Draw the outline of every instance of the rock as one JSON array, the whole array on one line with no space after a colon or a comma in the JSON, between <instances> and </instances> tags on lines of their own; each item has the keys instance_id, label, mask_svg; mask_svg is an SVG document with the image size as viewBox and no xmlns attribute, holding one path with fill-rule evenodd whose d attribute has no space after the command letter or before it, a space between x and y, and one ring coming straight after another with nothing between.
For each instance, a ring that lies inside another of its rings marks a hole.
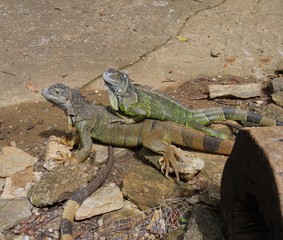
<instances>
[{"instance_id":1,"label":"rock","mask_svg":"<svg viewBox=\"0 0 283 240\"><path fill-rule=\"evenodd\" d=\"M273 100L277 105L282 106L283 106L283 91L278 91L280 92L276 92L273 94L271 94Z\"/></svg>"},{"instance_id":2,"label":"rock","mask_svg":"<svg viewBox=\"0 0 283 240\"><path fill-rule=\"evenodd\" d=\"M129 217L130 216L142 216L142 218L146 216L145 215L142 211L138 209L136 205L129 201L125 200L123 204L123 207L119 210L103 214L102 219L100 222L101 223L100 226L106 225L104 227L110 226L110 225L116 221L122 220Z\"/></svg>"},{"instance_id":3,"label":"rock","mask_svg":"<svg viewBox=\"0 0 283 240\"><path fill-rule=\"evenodd\" d=\"M95 163L106 163L108 158L108 146L106 145L97 144L95 143L92 148L92 152L95 152ZM120 159L122 156L122 159L125 155L125 154L129 152L129 149L120 147L115 147L114 150L115 159Z\"/></svg>"},{"instance_id":4,"label":"rock","mask_svg":"<svg viewBox=\"0 0 283 240\"><path fill-rule=\"evenodd\" d=\"M8 147L3 147L0 154L0 177L6 177L10 176L15 173L33 165L33 164L39 159L28 154L22 150L15 147L7 146Z\"/></svg>"},{"instance_id":5,"label":"rock","mask_svg":"<svg viewBox=\"0 0 283 240\"><path fill-rule=\"evenodd\" d=\"M84 186L95 176L97 171L94 166L87 161L79 164L74 164L67 166L61 165L54 169L50 172L42 176L41 180L35 183L28 192L28 197L33 205L38 207L42 207L56 203L68 199L73 192Z\"/></svg>"},{"instance_id":6,"label":"rock","mask_svg":"<svg viewBox=\"0 0 283 240\"><path fill-rule=\"evenodd\" d=\"M187 230L183 239L186 240L224 240L223 227L223 225L219 217L214 213L213 212L203 208L195 208L192 212L187 228Z\"/></svg>"},{"instance_id":7,"label":"rock","mask_svg":"<svg viewBox=\"0 0 283 240\"><path fill-rule=\"evenodd\" d=\"M31 188L28 193L28 197L34 206L41 207L53 204L68 199L73 192L81 188L86 185L89 181L95 177L96 173L96 166L101 165L101 162L106 162L108 155L108 151L105 145L105 154L95 154L95 159L98 160L93 165L91 157L83 162L78 164L74 164L67 166L62 165L55 168L50 172L43 175L40 181L36 182ZM117 151L119 155L119 153L125 149L115 149L115 159ZM98 159L99 156L102 159Z\"/></svg>"},{"instance_id":8,"label":"rock","mask_svg":"<svg viewBox=\"0 0 283 240\"><path fill-rule=\"evenodd\" d=\"M17 198L13 199L0 199L0 231L10 228L23 221L27 219L31 216L31 212L32 206L28 200L29 199L23 198Z\"/></svg>"},{"instance_id":9,"label":"rock","mask_svg":"<svg viewBox=\"0 0 283 240\"><path fill-rule=\"evenodd\" d=\"M6 178L0 178L0 192L1 194L1 190L4 188L6 180L4 179Z\"/></svg>"},{"instance_id":10,"label":"rock","mask_svg":"<svg viewBox=\"0 0 283 240\"><path fill-rule=\"evenodd\" d=\"M260 96L261 94L262 88L262 84L260 83L248 83L244 84L240 84L222 85L215 84L213 85L209 85L209 95L211 99L219 97L234 97L244 99Z\"/></svg>"},{"instance_id":11,"label":"rock","mask_svg":"<svg viewBox=\"0 0 283 240\"><path fill-rule=\"evenodd\" d=\"M36 177L33 171L32 172L32 167L27 167L27 168L21 171L14 173L11 177L7 177L6 180L5 186L1 198L10 198L21 197L25 197L27 196L27 192L31 185L31 184Z\"/></svg>"},{"instance_id":12,"label":"rock","mask_svg":"<svg viewBox=\"0 0 283 240\"><path fill-rule=\"evenodd\" d=\"M222 176L223 171L227 158L227 156L219 155L215 154L211 154L198 152L194 152L194 155L204 159L205 163L205 165L202 171L200 172L200 176L204 178L207 182L207 185L214 185L218 187L220 187Z\"/></svg>"},{"instance_id":13,"label":"rock","mask_svg":"<svg viewBox=\"0 0 283 240\"><path fill-rule=\"evenodd\" d=\"M270 81L271 85L271 89L272 93L278 92L279 91L283 91L283 77L279 77L275 78Z\"/></svg>"},{"instance_id":14,"label":"rock","mask_svg":"<svg viewBox=\"0 0 283 240\"><path fill-rule=\"evenodd\" d=\"M282 127L264 127L260 128L246 128L239 131L233 150L225 165L222 179L221 190L221 210L228 236L232 239L256 239L260 240L267 239L283 239L283 180L283 155L282 151L283 143L283 131Z\"/></svg>"},{"instance_id":15,"label":"rock","mask_svg":"<svg viewBox=\"0 0 283 240\"><path fill-rule=\"evenodd\" d=\"M140 163L132 166L132 171L125 176L123 180L123 186L122 191L125 196L136 204L141 208L148 207L153 207L161 204L165 199L186 196L191 196L194 188L188 184L177 184L172 178L168 179L159 171L145 164Z\"/></svg>"},{"instance_id":16,"label":"rock","mask_svg":"<svg viewBox=\"0 0 283 240\"><path fill-rule=\"evenodd\" d=\"M163 236L162 235L162 240L183 240L185 234L184 227L180 227L180 228L173 230Z\"/></svg>"},{"instance_id":17,"label":"rock","mask_svg":"<svg viewBox=\"0 0 283 240\"><path fill-rule=\"evenodd\" d=\"M270 104L266 105L268 106L263 107L263 114L266 116L277 119L278 120L279 120L283 121L283 108L279 106L272 103Z\"/></svg>"},{"instance_id":18,"label":"rock","mask_svg":"<svg viewBox=\"0 0 283 240\"><path fill-rule=\"evenodd\" d=\"M129 227L134 226L135 222L135 221L140 220L137 222L141 223L145 218L145 214L137 208L137 206L132 203L128 201L124 201L124 203L123 207L119 210L107 213L102 215L102 218L98 221L99 227L94 231L95 233L94 239L99 239L98 235L100 234L104 237L110 236L114 238L110 238L114 240L117 233L117 239L122 239L123 234L129 238L126 239L131 239L127 233L128 230L129 232ZM130 229L132 233L134 229Z\"/></svg>"},{"instance_id":19,"label":"rock","mask_svg":"<svg viewBox=\"0 0 283 240\"><path fill-rule=\"evenodd\" d=\"M219 208L220 206L220 187L215 185L209 184L206 189L199 195L199 201L208 205Z\"/></svg>"},{"instance_id":20,"label":"rock","mask_svg":"<svg viewBox=\"0 0 283 240\"><path fill-rule=\"evenodd\" d=\"M102 187L97 190L89 197L84 201L76 213L76 217L75 218L76 220L80 220L92 217L101 214L109 212L120 209L122 208L124 204L123 199L123 195L119 188L114 184L109 184L108 186Z\"/></svg>"},{"instance_id":21,"label":"rock","mask_svg":"<svg viewBox=\"0 0 283 240\"><path fill-rule=\"evenodd\" d=\"M193 195L192 197L188 198L188 202L192 205L193 205L197 203L199 203L199 195Z\"/></svg>"}]
</instances>

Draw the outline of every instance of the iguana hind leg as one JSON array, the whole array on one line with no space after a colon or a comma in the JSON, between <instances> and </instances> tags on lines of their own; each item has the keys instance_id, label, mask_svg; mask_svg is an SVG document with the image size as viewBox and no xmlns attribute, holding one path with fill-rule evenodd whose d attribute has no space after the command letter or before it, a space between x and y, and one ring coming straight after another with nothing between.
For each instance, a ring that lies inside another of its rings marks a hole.
<instances>
[{"instance_id":1,"label":"iguana hind leg","mask_svg":"<svg viewBox=\"0 0 283 240\"><path fill-rule=\"evenodd\" d=\"M175 173L177 181L181 180L180 179L179 176L179 172L180 172L176 164L176 161L182 161L182 160L176 150L177 148L173 145L171 145L169 140L166 136L166 135L167 134L160 130L161 131L155 131L145 136L142 141L142 145L159 154L163 155L160 160L159 162L161 166L161 171L164 172L165 176L168 177L169 175L170 168L172 168L174 173Z\"/></svg>"},{"instance_id":2,"label":"iguana hind leg","mask_svg":"<svg viewBox=\"0 0 283 240\"><path fill-rule=\"evenodd\" d=\"M190 127L203 132L209 136L214 137L220 138L221 139L225 139L223 140L230 138L225 133L215 130L203 125L197 121L196 121L192 119L187 121L186 124L187 127Z\"/></svg>"}]
</instances>

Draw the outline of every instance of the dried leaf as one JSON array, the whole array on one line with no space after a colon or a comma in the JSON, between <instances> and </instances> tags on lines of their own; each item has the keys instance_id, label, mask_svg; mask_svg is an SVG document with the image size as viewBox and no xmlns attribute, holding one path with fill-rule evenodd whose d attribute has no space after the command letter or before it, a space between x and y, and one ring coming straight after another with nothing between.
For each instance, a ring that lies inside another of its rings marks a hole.
<instances>
[{"instance_id":1,"label":"dried leaf","mask_svg":"<svg viewBox=\"0 0 283 240\"><path fill-rule=\"evenodd\" d=\"M37 93L40 91L31 83L29 82L25 84L25 87L33 92Z\"/></svg>"},{"instance_id":2,"label":"dried leaf","mask_svg":"<svg viewBox=\"0 0 283 240\"><path fill-rule=\"evenodd\" d=\"M176 36L174 37L180 41L185 42L187 42L189 39L186 37L180 36Z\"/></svg>"}]
</instances>

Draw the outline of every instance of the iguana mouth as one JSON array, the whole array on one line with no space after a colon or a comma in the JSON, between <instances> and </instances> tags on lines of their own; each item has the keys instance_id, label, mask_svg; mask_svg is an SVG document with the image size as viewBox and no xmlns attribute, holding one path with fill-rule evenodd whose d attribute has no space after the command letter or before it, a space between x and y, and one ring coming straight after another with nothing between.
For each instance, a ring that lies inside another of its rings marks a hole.
<instances>
[{"instance_id":1,"label":"iguana mouth","mask_svg":"<svg viewBox=\"0 0 283 240\"><path fill-rule=\"evenodd\" d=\"M109 71L108 73L109 69L108 71L103 73L102 78L103 76L104 83L106 87L108 90L109 94L113 94L115 95L117 90L115 88L116 85L118 84L117 81L113 80L111 76L112 75Z\"/></svg>"},{"instance_id":2,"label":"iguana mouth","mask_svg":"<svg viewBox=\"0 0 283 240\"><path fill-rule=\"evenodd\" d=\"M115 91L114 87L115 86L108 81L106 79L104 82L107 88L108 87L111 91Z\"/></svg>"}]
</instances>

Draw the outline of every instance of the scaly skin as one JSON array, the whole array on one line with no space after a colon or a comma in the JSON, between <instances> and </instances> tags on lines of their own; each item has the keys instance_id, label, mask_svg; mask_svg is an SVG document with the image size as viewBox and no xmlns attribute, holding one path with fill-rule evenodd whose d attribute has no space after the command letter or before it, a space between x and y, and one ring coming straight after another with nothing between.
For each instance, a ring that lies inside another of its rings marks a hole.
<instances>
[{"instance_id":1,"label":"scaly skin","mask_svg":"<svg viewBox=\"0 0 283 240\"><path fill-rule=\"evenodd\" d=\"M99 188L109 175L114 164L114 157L113 150L111 146L109 146L108 151L108 159L107 164L103 169L99 171L95 177L89 183L86 187L80 189L74 193L73 194L70 198L65 205L61 222L61 239L66 240L74 240L74 238L72 232L72 227L76 212L84 200L89 196L97 189Z\"/></svg>"},{"instance_id":2,"label":"scaly skin","mask_svg":"<svg viewBox=\"0 0 283 240\"><path fill-rule=\"evenodd\" d=\"M128 77L124 72L113 69L109 69L103 73L103 78L109 93L109 98L112 106L116 111L120 111L125 114L134 118L128 118L122 117L119 121L126 123L134 123L143 120L144 118L148 118L173 121L183 125L197 129L209 135L224 139L228 138L225 134L211 129L204 126L208 123L219 121L232 120L249 122L263 126L282 126L283 122L256 114L252 112L230 107L218 107L207 109L190 110L186 108L179 103L159 93L148 90L140 86L132 85Z\"/></svg>"},{"instance_id":3,"label":"scaly skin","mask_svg":"<svg viewBox=\"0 0 283 240\"><path fill-rule=\"evenodd\" d=\"M171 165L176 174L179 181L178 170L175 166L176 161L180 155L176 152L176 148L173 144L198 150L214 153L218 153L227 155L231 153L233 147L234 141L228 140L222 140L218 138L207 136L202 132L171 122L147 119L140 123L127 125L114 122L120 118L116 114L111 112L111 109L86 102L78 90L72 89L62 84L56 84L42 90L43 97L65 111L69 119L69 123L77 130L74 139L70 142L75 143L79 138L82 148L71 157L78 162L82 162L88 157L91 152L93 139L103 143L118 146L129 147L144 146L159 154L163 155L164 164L161 168L165 168L165 174L167 177ZM71 227L74 215L81 201L85 196L80 189L79 193L78 198L74 197L67 202L66 209L63 216L62 229L62 238L65 240L73 239ZM85 192L89 194L91 190L94 190L94 185Z\"/></svg>"},{"instance_id":4,"label":"scaly skin","mask_svg":"<svg viewBox=\"0 0 283 240\"><path fill-rule=\"evenodd\" d=\"M91 151L93 139L106 144L124 147L134 147L142 145L166 157L170 151L176 152L172 144L203 151L229 155L232 149L234 141L226 140L221 140L217 138L208 136L202 132L168 121L161 121L150 119L146 119L142 122L129 125L125 124L121 124L117 122L120 118L108 108L89 103L80 95L79 90L71 89L62 84L56 84L42 90L42 95L48 100L65 111L73 126L77 129L76 140L71 142L76 142L79 137L82 148L72 156L78 162L82 162L87 158ZM176 159L174 155L172 159L165 159L165 162L173 164Z\"/></svg>"}]
</instances>

